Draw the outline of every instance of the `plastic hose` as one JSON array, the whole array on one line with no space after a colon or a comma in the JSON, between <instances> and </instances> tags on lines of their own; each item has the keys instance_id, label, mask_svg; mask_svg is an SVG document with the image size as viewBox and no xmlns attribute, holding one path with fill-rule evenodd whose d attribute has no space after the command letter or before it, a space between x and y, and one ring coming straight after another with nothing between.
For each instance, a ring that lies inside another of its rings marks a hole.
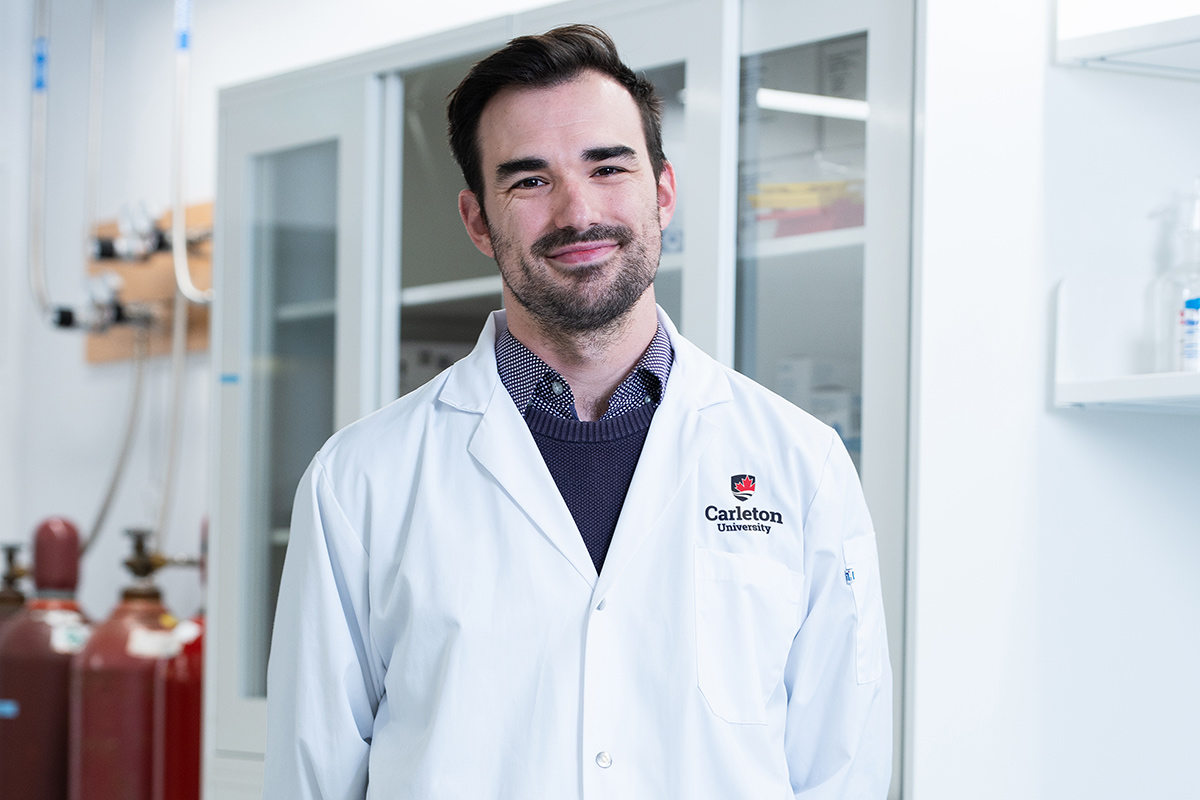
<instances>
[{"instance_id":1,"label":"plastic hose","mask_svg":"<svg viewBox=\"0 0 1200 800\"><path fill-rule=\"evenodd\" d=\"M56 309L47 287L45 260L45 206L47 127L47 73L48 69L50 6L49 0L38 0L34 11L33 82L32 93L29 203L29 283L37 308L45 321L54 325ZM89 261L98 194L102 116L105 29L105 14L103 0L94 0L90 68L86 202L82 252L84 265ZM106 319L102 315L91 322L96 325L103 325Z\"/></svg>"},{"instance_id":2,"label":"plastic hose","mask_svg":"<svg viewBox=\"0 0 1200 800\"><path fill-rule=\"evenodd\" d=\"M52 310L46 286L44 256L45 222L46 97L49 26L49 0L37 0L34 10L33 80L31 112L29 207L29 275L30 287L36 304L44 319L49 322Z\"/></svg>"},{"instance_id":3,"label":"plastic hose","mask_svg":"<svg viewBox=\"0 0 1200 800\"><path fill-rule=\"evenodd\" d=\"M184 195L186 111L188 90L188 71L190 63L190 36L191 0L175 0L176 80L173 131L172 198L173 202L172 225L172 252L177 291L174 302L172 336L172 406L166 466L160 510L153 534L153 550L160 553L173 496L183 412L188 303L204 304L211 303L214 293L212 289L200 291L192 281L188 262Z\"/></svg>"},{"instance_id":4,"label":"plastic hose","mask_svg":"<svg viewBox=\"0 0 1200 800\"><path fill-rule=\"evenodd\" d=\"M103 0L93 0L93 18L90 73L86 196L85 217L85 227L83 237L83 263L88 263L92 256L95 221L97 214L99 180L100 174L103 90L105 50L105 16Z\"/></svg>"},{"instance_id":5,"label":"plastic hose","mask_svg":"<svg viewBox=\"0 0 1200 800\"><path fill-rule=\"evenodd\" d=\"M139 414L144 382L144 371L148 350L149 328L144 325L136 325L134 329L134 377L125 429L119 454L102 503L88 535L80 545L79 553L81 557L96 539L106 519L117 490L123 476L136 431L136 425Z\"/></svg>"},{"instance_id":6,"label":"plastic hose","mask_svg":"<svg viewBox=\"0 0 1200 800\"><path fill-rule=\"evenodd\" d=\"M175 277L178 290L187 301L198 304L211 303L214 293L212 289L202 291L193 284L188 262L185 210L184 200L186 115L188 94L188 77L190 62L190 30L191 0L175 0L176 76L173 131L172 198L173 202L172 225L172 249Z\"/></svg>"},{"instance_id":7,"label":"plastic hose","mask_svg":"<svg viewBox=\"0 0 1200 800\"><path fill-rule=\"evenodd\" d=\"M161 503L157 522L153 531L152 552L162 552L162 546L173 495L175 474L179 455L179 444L185 395L184 390L188 301L181 292L177 290L173 307L172 346L172 398L171 419L168 437L167 456Z\"/></svg>"}]
</instances>

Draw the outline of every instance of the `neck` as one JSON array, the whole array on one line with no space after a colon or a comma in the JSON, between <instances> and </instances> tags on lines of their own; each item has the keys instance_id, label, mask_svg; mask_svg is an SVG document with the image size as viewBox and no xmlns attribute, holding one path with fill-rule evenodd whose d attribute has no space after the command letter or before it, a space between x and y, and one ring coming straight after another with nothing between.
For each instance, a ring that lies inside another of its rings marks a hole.
<instances>
[{"instance_id":1,"label":"neck","mask_svg":"<svg viewBox=\"0 0 1200 800\"><path fill-rule=\"evenodd\" d=\"M532 317L505 291L505 303L509 329L516 338L567 380L575 399L577 416L584 421L596 421L607 411L609 400L616 389L634 367L649 345L657 329L657 319L652 288L647 290L627 313L604 328L592 331L569 331L547 327Z\"/></svg>"}]
</instances>

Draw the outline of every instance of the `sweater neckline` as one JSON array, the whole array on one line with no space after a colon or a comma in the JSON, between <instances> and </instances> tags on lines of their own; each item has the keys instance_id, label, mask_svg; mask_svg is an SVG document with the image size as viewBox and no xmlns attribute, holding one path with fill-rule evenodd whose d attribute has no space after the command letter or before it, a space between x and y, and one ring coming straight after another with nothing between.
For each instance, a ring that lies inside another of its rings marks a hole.
<instances>
[{"instance_id":1,"label":"sweater neckline","mask_svg":"<svg viewBox=\"0 0 1200 800\"><path fill-rule=\"evenodd\" d=\"M560 441L583 443L613 441L644 432L649 428L655 411L654 403L647 403L615 417L590 422L563 418L531 406L526 410L525 419L532 433Z\"/></svg>"}]
</instances>

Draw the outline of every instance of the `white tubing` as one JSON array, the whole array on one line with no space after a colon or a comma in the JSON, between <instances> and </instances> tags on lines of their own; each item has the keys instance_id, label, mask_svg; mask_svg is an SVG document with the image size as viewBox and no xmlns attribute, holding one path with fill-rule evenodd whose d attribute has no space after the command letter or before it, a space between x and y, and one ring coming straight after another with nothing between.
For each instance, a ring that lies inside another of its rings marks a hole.
<instances>
[{"instance_id":1,"label":"white tubing","mask_svg":"<svg viewBox=\"0 0 1200 800\"><path fill-rule=\"evenodd\" d=\"M79 553L81 557L96 539L106 519L124 472L135 435L144 383L144 371L148 348L149 328L145 325L135 325L134 330L134 353L135 369L125 429L117 460L105 495L89 533L80 546Z\"/></svg>"},{"instance_id":2,"label":"white tubing","mask_svg":"<svg viewBox=\"0 0 1200 800\"><path fill-rule=\"evenodd\" d=\"M162 545L173 496L175 475L179 453L179 444L185 395L184 390L188 302L181 291L176 291L173 309L172 344L171 356L172 360L172 398L171 417L168 437L167 456L160 509L152 540L152 552L162 552Z\"/></svg>"},{"instance_id":3,"label":"white tubing","mask_svg":"<svg viewBox=\"0 0 1200 800\"><path fill-rule=\"evenodd\" d=\"M87 264L92 257L94 228L97 211L101 156L101 147L105 38L105 16L103 0L93 0L93 21L91 54L89 105L85 226L83 236L83 263Z\"/></svg>"},{"instance_id":4,"label":"white tubing","mask_svg":"<svg viewBox=\"0 0 1200 800\"><path fill-rule=\"evenodd\" d=\"M172 405L166 464L160 509L152 540L153 552L160 552L172 502L183 414L188 303L211 304L214 294L212 289L201 291L193 284L188 263L184 194L186 111L188 91L188 71L190 63L190 32L191 0L175 0L176 81L174 106L172 182L172 254L177 289L173 307L172 346Z\"/></svg>"},{"instance_id":5,"label":"white tubing","mask_svg":"<svg viewBox=\"0 0 1200 800\"><path fill-rule=\"evenodd\" d=\"M172 198L172 250L176 283L179 293L190 302L198 304L211 303L214 295L212 288L203 291L197 288L192 280L188 262L184 197L186 110L188 95L188 75L190 63L190 0L176 0L175 12L176 60L176 76L173 131Z\"/></svg>"},{"instance_id":6,"label":"white tubing","mask_svg":"<svg viewBox=\"0 0 1200 800\"><path fill-rule=\"evenodd\" d=\"M45 240L46 236L45 203L47 131L47 81L50 8L49 0L38 0L35 7L33 86L31 112L31 129L28 244L29 252L29 283L35 302L44 320L50 323L55 309L47 287L45 259ZM105 18L103 0L94 0L91 48L85 219L82 254L84 265L90 260L99 181L104 60ZM106 327L103 315L93 315L86 327Z\"/></svg>"},{"instance_id":7,"label":"white tubing","mask_svg":"<svg viewBox=\"0 0 1200 800\"><path fill-rule=\"evenodd\" d=\"M29 200L28 206L29 222L28 237L29 277L30 287L36 304L44 319L50 321L51 307L45 281L44 245L45 241L45 171L46 149L46 80L49 27L49 0L37 0L34 11L34 57L31 120Z\"/></svg>"}]
</instances>

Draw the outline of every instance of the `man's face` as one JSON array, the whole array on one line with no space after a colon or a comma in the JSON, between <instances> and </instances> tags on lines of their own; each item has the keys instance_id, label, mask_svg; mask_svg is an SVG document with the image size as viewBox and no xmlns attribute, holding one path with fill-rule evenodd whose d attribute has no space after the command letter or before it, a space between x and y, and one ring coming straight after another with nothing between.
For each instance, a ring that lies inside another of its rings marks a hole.
<instances>
[{"instance_id":1,"label":"man's face","mask_svg":"<svg viewBox=\"0 0 1200 800\"><path fill-rule=\"evenodd\" d=\"M655 181L636 103L623 87L601 74L587 71L570 82L550 88L503 90L488 103L480 119L479 134L483 187L481 198L466 190L460 194L460 213L477 248L497 261L509 297L538 322L551 329L577 332L601 329L624 315L651 286L661 253L661 233L672 217L675 201L674 172L668 163Z\"/></svg>"}]
</instances>

